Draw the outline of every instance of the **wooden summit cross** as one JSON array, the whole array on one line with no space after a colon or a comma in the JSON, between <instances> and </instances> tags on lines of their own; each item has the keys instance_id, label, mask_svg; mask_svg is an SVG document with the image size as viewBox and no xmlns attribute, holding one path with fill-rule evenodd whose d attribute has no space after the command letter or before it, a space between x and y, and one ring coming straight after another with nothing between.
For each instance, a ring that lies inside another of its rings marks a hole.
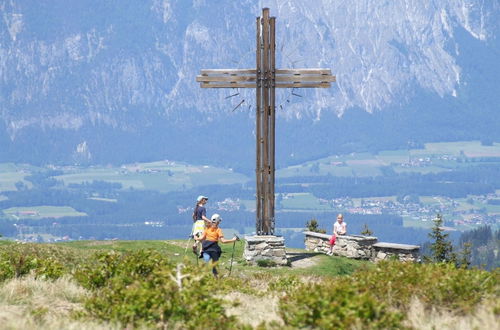
<instances>
[{"instance_id":1,"label":"wooden summit cross","mask_svg":"<svg viewBox=\"0 0 500 330\"><path fill-rule=\"evenodd\" d=\"M335 76L331 75L331 69L275 69L275 17L269 17L269 8L264 8L261 17L256 18L256 69L202 69L201 74L196 77L202 88L256 88L256 235L274 235L275 223L274 205L275 201L275 88L330 88L330 82L335 82Z\"/></svg>"}]
</instances>

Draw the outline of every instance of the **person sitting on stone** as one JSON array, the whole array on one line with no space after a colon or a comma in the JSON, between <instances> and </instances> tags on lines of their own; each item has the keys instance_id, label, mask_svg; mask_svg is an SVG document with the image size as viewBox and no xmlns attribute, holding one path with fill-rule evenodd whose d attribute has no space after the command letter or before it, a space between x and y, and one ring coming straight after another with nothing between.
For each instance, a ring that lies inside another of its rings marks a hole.
<instances>
[{"instance_id":1,"label":"person sitting on stone","mask_svg":"<svg viewBox=\"0 0 500 330\"><path fill-rule=\"evenodd\" d=\"M347 232L347 225L343 220L343 215L338 213L337 217L337 221L334 223L333 228L333 234L330 240L330 250L327 255L332 255L333 253L333 248L335 244L337 236L341 235L345 235Z\"/></svg>"}]
</instances>

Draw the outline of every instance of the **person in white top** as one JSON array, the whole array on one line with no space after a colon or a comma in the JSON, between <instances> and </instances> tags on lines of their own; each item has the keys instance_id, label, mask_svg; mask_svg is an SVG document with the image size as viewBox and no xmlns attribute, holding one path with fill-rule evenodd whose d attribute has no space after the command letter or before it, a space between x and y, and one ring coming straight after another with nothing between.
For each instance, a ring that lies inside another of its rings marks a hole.
<instances>
[{"instance_id":1,"label":"person in white top","mask_svg":"<svg viewBox=\"0 0 500 330\"><path fill-rule=\"evenodd\" d=\"M345 235L347 231L347 225L343 220L343 215L338 213L337 217L337 221L334 223L333 228L333 234L330 240L330 251L328 252L329 256L333 254L333 246L335 245L336 237L340 235Z\"/></svg>"}]
</instances>

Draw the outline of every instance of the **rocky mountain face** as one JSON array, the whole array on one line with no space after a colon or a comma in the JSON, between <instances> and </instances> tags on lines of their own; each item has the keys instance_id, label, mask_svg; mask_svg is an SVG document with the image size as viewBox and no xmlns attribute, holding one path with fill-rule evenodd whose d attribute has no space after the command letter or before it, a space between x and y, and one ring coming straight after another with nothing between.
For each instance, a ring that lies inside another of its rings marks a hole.
<instances>
[{"instance_id":1,"label":"rocky mountain face","mask_svg":"<svg viewBox=\"0 0 500 330\"><path fill-rule=\"evenodd\" d=\"M388 135L382 141L396 140L403 145L412 140L425 142L426 136L418 135L415 122L423 126L438 122L444 139L498 137L490 134L500 123L494 116L500 100L500 33L500 0L470 0L318 1L286 0L263 1L153 0L143 1L95 0L65 1L5 0L0 3L0 161L61 162L117 162L165 158L228 163L237 159L248 160L253 157L254 92L250 90L202 90L194 80L201 68L249 68L255 65L255 19L263 7L270 7L272 15L277 17L277 67L330 67L339 80L332 88L317 90L284 90L278 92L278 163L288 163L291 154L299 154L307 146L302 158L340 151L354 151L364 142L355 138L361 134L380 136L377 128L383 123L390 129L409 125L416 130L395 138ZM354 138L337 139L339 132ZM324 141L335 141L326 151ZM232 111L243 100L242 106Z\"/></svg>"}]
</instances>

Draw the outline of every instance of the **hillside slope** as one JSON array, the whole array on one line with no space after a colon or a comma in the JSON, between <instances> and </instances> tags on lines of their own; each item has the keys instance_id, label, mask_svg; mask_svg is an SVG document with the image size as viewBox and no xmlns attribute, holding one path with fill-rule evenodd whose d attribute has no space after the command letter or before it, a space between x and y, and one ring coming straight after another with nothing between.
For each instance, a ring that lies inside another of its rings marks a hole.
<instances>
[{"instance_id":1,"label":"hillside slope","mask_svg":"<svg viewBox=\"0 0 500 330\"><path fill-rule=\"evenodd\" d=\"M111 329L134 326L147 328L168 327L197 328L202 323L213 329L256 328L272 329L283 328L318 328L365 329L410 327L422 330L430 326L447 329L492 328L498 323L499 315L495 308L499 293L498 271L491 273L477 270L457 269L450 265L429 264L425 265L385 262L365 267L344 259L319 256L298 251L302 257L318 260L309 266L274 269L262 269L237 263L231 275L215 280L206 267L200 267L190 258L181 260L186 242L172 241L167 242L153 241L83 241L53 245L36 245L1 242L0 247L0 300L2 325L12 329L31 328L55 329L62 328ZM230 246L225 247L226 254L219 265L225 276ZM348 277L333 275L349 264Z\"/></svg>"}]
</instances>

